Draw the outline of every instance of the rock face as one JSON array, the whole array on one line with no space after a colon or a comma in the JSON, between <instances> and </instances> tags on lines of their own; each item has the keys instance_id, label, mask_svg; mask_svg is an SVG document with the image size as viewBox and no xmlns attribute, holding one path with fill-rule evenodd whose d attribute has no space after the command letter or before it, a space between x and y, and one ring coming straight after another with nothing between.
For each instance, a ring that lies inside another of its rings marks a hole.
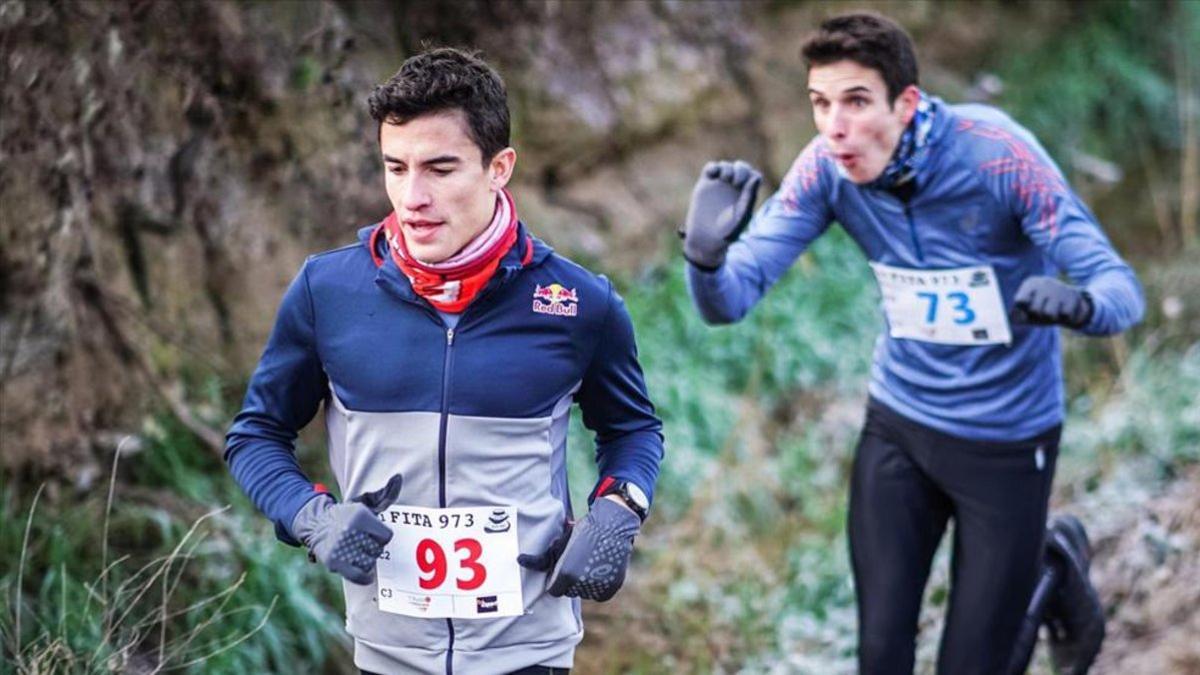
<instances>
[{"instance_id":1,"label":"rock face","mask_svg":"<svg viewBox=\"0 0 1200 675\"><path fill-rule=\"evenodd\" d=\"M47 3L17 0L0 4L3 63L0 192L4 205L0 275L0 357L5 465L70 474L89 463L99 439L134 425L148 402L159 398L214 447L225 420L194 409L204 382L244 378L260 348L280 293L306 254L352 241L354 230L388 212L365 96L409 54L429 43L479 47L507 78L519 157L516 191L522 216L556 246L628 267L650 263L681 213L694 171L721 148L688 138L720 138L728 155L750 147L770 173L766 138L754 110L759 93L747 58L750 36L740 9L722 4L482 2L350 5L327 3Z\"/></svg>"},{"instance_id":2,"label":"rock face","mask_svg":"<svg viewBox=\"0 0 1200 675\"><path fill-rule=\"evenodd\" d=\"M169 383L183 377L224 373L248 334L261 334L261 316L274 301L249 290L277 287L299 258L293 247L320 240L336 214L353 212L345 205L368 198L359 170L368 157L364 123L346 124L349 95L334 80L298 97L288 92L297 76L289 53L333 63L346 45L316 37L302 43L261 28L251 14L226 3L8 3L0 9L4 56L2 151L3 259L0 288L5 464L21 466L28 462L68 471L85 463L97 432L128 423L149 391L182 401ZM335 140L349 150L332 157L319 151ZM313 141L309 125L327 127L328 140Z\"/></svg>"}]
</instances>

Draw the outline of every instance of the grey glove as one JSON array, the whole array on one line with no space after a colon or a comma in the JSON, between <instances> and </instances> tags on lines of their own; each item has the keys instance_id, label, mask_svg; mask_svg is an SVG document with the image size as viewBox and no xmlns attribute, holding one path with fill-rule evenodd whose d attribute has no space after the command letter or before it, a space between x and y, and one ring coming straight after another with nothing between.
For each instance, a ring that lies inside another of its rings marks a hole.
<instances>
[{"instance_id":1,"label":"grey glove","mask_svg":"<svg viewBox=\"0 0 1200 675\"><path fill-rule=\"evenodd\" d=\"M548 592L555 597L567 596L606 602L615 595L623 583L632 552L633 542L640 529L641 519L628 508L608 499L598 497L587 515L572 527L569 523L561 535L541 554L533 555L521 554L517 562L524 567L538 571L550 571Z\"/></svg>"},{"instance_id":2,"label":"grey glove","mask_svg":"<svg viewBox=\"0 0 1200 675\"><path fill-rule=\"evenodd\" d=\"M291 529L294 536L308 547L311 558L354 584L367 585L375 580L376 561L393 535L390 529L379 520L378 515L395 501L402 489L402 476L397 474L380 490L364 494L346 503L336 503L332 497L322 495L310 500L302 507L293 520Z\"/></svg>"},{"instance_id":3,"label":"grey glove","mask_svg":"<svg viewBox=\"0 0 1200 675\"><path fill-rule=\"evenodd\" d=\"M706 270L715 270L723 264L727 247L736 240L750 220L763 175L747 163L739 160L735 162L721 161L706 164L694 188L684 226L680 233L684 238L684 256L693 265Z\"/></svg>"},{"instance_id":4,"label":"grey glove","mask_svg":"<svg viewBox=\"0 0 1200 675\"><path fill-rule=\"evenodd\" d=\"M1022 323L1034 325L1046 325L1057 324L1076 329L1086 326L1091 319L1094 307L1090 296L1086 291L1064 283L1054 278L1046 276L1034 276L1024 280L1016 293L1012 313L1012 320L1016 323Z\"/></svg>"}]
</instances>

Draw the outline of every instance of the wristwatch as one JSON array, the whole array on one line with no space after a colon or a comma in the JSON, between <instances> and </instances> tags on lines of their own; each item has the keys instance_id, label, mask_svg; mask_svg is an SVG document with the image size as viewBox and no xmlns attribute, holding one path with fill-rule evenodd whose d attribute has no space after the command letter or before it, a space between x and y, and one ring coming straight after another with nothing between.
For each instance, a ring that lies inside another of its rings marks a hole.
<instances>
[{"instance_id":1,"label":"wristwatch","mask_svg":"<svg viewBox=\"0 0 1200 675\"><path fill-rule=\"evenodd\" d=\"M631 481L616 479L605 479L605 484L597 496L601 497L612 494L620 497L629 508L644 522L648 515L649 499L643 490L637 485Z\"/></svg>"}]
</instances>

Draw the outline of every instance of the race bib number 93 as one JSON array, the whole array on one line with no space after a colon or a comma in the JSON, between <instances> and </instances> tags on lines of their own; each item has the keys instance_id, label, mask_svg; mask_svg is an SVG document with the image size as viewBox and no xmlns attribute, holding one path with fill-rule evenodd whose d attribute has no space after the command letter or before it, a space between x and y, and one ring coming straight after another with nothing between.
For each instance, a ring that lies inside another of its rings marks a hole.
<instances>
[{"instance_id":1,"label":"race bib number 93","mask_svg":"<svg viewBox=\"0 0 1200 675\"><path fill-rule=\"evenodd\" d=\"M518 553L516 508L507 506L435 509L396 505L379 516L395 533L379 558L377 570L379 608L383 611L422 618L491 618L523 614L520 573L516 560Z\"/></svg>"}]
</instances>

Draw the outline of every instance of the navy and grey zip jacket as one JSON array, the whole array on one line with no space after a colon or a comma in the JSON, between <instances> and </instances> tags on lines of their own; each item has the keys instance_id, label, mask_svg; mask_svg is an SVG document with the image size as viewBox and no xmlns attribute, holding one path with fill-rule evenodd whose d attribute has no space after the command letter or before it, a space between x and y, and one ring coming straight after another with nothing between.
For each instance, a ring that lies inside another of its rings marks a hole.
<instances>
[{"instance_id":1,"label":"navy and grey zip jacket","mask_svg":"<svg viewBox=\"0 0 1200 675\"><path fill-rule=\"evenodd\" d=\"M724 266L710 273L688 265L689 289L703 317L713 323L729 323L741 319L833 220L841 224L870 261L912 269L931 270L990 265L994 268L1006 310L1011 310L1016 290L1027 277L1064 272L1091 295L1095 313L1081 332L1094 336L1121 332L1141 320L1145 304L1134 271L1116 253L1089 210L1072 190L1056 165L1030 133L998 109L981 105L948 106L934 99L939 107L927 160L916 176L916 193L906 202L886 191L859 185L841 176L821 136L813 140L797 158L778 191L764 203L742 237L729 248ZM907 418L952 435L980 441L1006 441L1033 437L1061 422L1065 411L1058 328L1013 325L1011 345L947 345L893 337L885 330L876 343L869 390L871 395Z\"/></svg>"},{"instance_id":2,"label":"navy and grey zip jacket","mask_svg":"<svg viewBox=\"0 0 1200 675\"><path fill-rule=\"evenodd\" d=\"M226 458L239 485L272 521L281 540L297 543L288 529L299 507L317 494L294 458L294 439L324 403L330 464L342 495L350 497L381 487L395 472L404 474L401 504L429 507L517 506L520 551L538 554L559 534L571 512L564 459L570 406L579 403L585 425L595 432L598 474L632 481L651 496L663 452L661 425L647 394L627 310L610 282L559 256L541 241L527 236L522 223L517 241L487 286L450 329L431 305L418 296L386 250L379 268L368 251L370 227L360 231L360 243L310 257L284 295L271 336L250 383L243 406L227 436ZM569 668L582 633L579 600L546 595L544 573L521 569L525 615L495 619L418 619L381 612L374 605L375 587L344 583L348 630L356 641L355 665L374 672L507 672L538 664ZM576 301L538 302L576 309L554 313L534 312L535 290L555 284L575 291Z\"/></svg>"}]
</instances>

